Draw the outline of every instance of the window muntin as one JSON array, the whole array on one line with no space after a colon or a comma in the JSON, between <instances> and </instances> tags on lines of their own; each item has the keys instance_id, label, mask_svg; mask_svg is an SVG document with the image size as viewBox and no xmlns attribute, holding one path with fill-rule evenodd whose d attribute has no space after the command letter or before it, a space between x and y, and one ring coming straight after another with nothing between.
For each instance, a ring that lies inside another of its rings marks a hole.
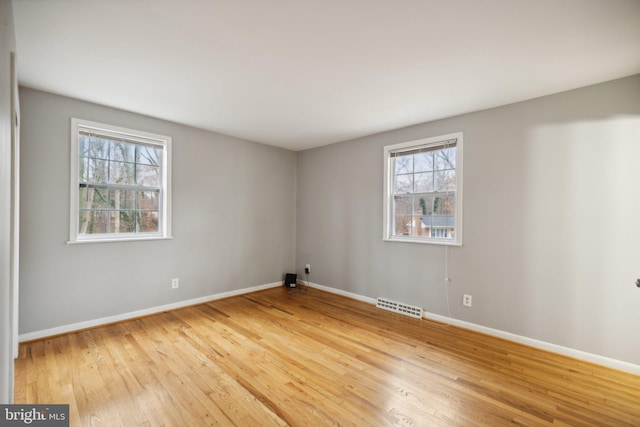
<instances>
[{"instance_id":1,"label":"window muntin","mask_svg":"<svg viewBox=\"0 0 640 427\"><path fill-rule=\"evenodd\" d=\"M170 237L170 166L171 138L72 118L71 150L72 154L70 242L126 240Z\"/></svg>"},{"instance_id":2,"label":"window muntin","mask_svg":"<svg viewBox=\"0 0 640 427\"><path fill-rule=\"evenodd\" d=\"M385 184L384 239L389 240L461 245L462 219L461 199L462 189L462 133L443 136L389 146L385 147Z\"/></svg>"}]
</instances>

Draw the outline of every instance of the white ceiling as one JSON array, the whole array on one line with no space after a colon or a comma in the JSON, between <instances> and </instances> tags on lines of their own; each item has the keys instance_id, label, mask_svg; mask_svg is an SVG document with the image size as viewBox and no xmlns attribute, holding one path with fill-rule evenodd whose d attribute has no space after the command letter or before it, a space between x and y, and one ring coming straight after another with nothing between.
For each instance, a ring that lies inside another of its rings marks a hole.
<instances>
[{"instance_id":1,"label":"white ceiling","mask_svg":"<svg viewBox=\"0 0 640 427\"><path fill-rule=\"evenodd\" d=\"M177 0L14 0L20 83L27 86L293 150L300 150L441 118L493 107L640 73L640 0Z\"/></svg>"}]
</instances>

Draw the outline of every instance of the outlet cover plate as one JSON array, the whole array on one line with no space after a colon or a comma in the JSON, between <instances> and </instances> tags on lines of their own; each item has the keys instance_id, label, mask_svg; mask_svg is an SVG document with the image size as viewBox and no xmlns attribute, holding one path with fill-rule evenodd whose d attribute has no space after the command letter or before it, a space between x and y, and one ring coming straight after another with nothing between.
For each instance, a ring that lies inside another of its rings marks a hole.
<instances>
[{"instance_id":1,"label":"outlet cover plate","mask_svg":"<svg viewBox=\"0 0 640 427\"><path fill-rule=\"evenodd\" d=\"M468 294L463 294L463 306L470 307L472 307L472 296Z\"/></svg>"}]
</instances>

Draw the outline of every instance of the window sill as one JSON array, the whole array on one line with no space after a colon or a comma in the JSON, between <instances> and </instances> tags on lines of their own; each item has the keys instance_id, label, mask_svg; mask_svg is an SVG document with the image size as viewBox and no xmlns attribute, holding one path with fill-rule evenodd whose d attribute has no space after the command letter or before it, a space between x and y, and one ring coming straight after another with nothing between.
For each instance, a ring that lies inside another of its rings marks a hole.
<instances>
[{"instance_id":1,"label":"window sill","mask_svg":"<svg viewBox=\"0 0 640 427\"><path fill-rule=\"evenodd\" d=\"M126 238L115 238L93 239L70 241L65 242L70 245L80 244L103 243L127 242L140 241L165 240L173 240L173 236L155 236L151 237Z\"/></svg>"},{"instance_id":2,"label":"window sill","mask_svg":"<svg viewBox=\"0 0 640 427\"><path fill-rule=\"evenodd\" d=\"M400 238L383 238L382 240L385 242L413 243L421 244L425 244L445 246L454 246L461 247L463 242L451 241L427 240L423 239Z\"/></svg>"}]
</instances>

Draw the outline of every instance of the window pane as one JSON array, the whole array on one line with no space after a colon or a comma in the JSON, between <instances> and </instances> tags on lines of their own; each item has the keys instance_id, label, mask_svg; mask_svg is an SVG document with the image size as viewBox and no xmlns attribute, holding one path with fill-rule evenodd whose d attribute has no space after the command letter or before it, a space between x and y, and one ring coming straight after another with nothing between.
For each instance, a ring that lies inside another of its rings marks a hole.
<instances>
[{"instance_id":1,"label":"window pane","mask_svg":"<svg viewBox=\"0 0 640 427\"><path fill-rule=\"evenodd\" d=\"M135 151L136 145L128 143L122 142L111 141L111 152L110 159L116 161L134 163L135 161Z\"/></svg>"},{"instance_id":2,"label":"window pane","mask_svg":"<svg viewBox=\"0 0 640 427\"><path fill-rule=\"evenodd\" d=\"M395 158L395 174L397 175L404 174L413 173L413 156L403 156Z\"/></svg>"},{"instance_id":3,"label":"window pane","mask_svg":"<svg viewBox=\"0 0 640 427\"><path fill-rule=\"evenodd\" d=\"M433 191L433 187L434 181L433 176L433 172L426 172L424 173L416 173L414 176L414 192L418 193L431 192Z\"/></svg>"},{"instance_id":4,"label":"window pane","mask_svg":"<svg viewBox=\"0 0 640 427\"><path fill-rule=\"evenodd\" d=\"M455 226L454 221L454 217L450 216L444 217L434 216L432 219L432 225L434 229L443 229L452 230Z\"/></svg>"},{"instance_id":5,"label":"window pane","mask_svg":"<svg viewBox=\"0 0 640 427\"><path fill-rule=\"evenodd\" d=\"M108 194L108 190L103 188L81 187L79 189L79 209L100 209L107 208Z\"/></svg>"},{"instance_id":6,"label":"window pane","mask_svg":"<svg viewBox=\"0 0 640 427\"><path fill-rule=\"evenodd\" d=\"M159 191L138 191L138 209L143 210L159 210Z\"/></svg>"},{"instance_id":7,"label":"window pane","mask_svg":"<svg viewBox=\"0 0 640 427\"><path fill-rule=\"evenodd\" d=\"M430 236L433 238L445 239L449 239L453 237L451 228L432 228Z\"/></svg>"},{"instance_id":8,"label":"window pane","mask_svg":"<svg viewBox=\"0 0 640 427\"><path fill-rule=\"evenodd\" d=\"M108 211L80 211L79 234L94 234L107 233L108 225Z\"/></svg>"},{"instance_id":9,"label":"window pane","mask_svg":"<svg viewBox=\"0 0 640 427\"><path fill-rule=\"evenodd\" d=\"M86 178L86 182L95 183L106 183L108 175L108 161L103 159L89 158L87 160Z\"/></svg>"},{"instance_id":10,"label":"window pane","mask_svg":"<svg viewBox=\"0 0 640 427\"><path fill-rule=\"evenodd\" d=\"M399 175L395 177L394 189L394 193L398 193L400 194L405 193L409 193L413 192L413 175Z\"/></svg>"},{"instance_id":11,"label":"window pane","mask_svg":"<svg viewBox=\"0 0 640 427\"><path fill-rule=\"evenodd\" d=\"M135 183L134 174L135 169L134 164L121 162L111 161L109 167L110 165L109 174L109 183L118 184L132 185Z\"/></svg>"},{"instance_id":12,"label":"window pane","mask_svg":"<svg viewBox=\"0 0 640 427\"><path fill-rule=\"evenodd\" d=\"M79 136L78 141L78 154L79 158L86 157L88 157L89 145L89 138L85 136Z\"/></svg>"},{"instance_id":13,"label":"window pane","mask_svg":"<svg viewBox=\"0 0 640 427\"><path fill-rule=\"evenodd\" d=\"M414 197L396 197L394 203L394 216L409 216L413 215L414 209L413 205L414 201Z\"/></svg>"},{"instance_id":14,"label":"window pane","mask_svg":"<svg viewBox=\"0 0 640 427\"><path fill-rule=\"evenodd\" d=\"M394 210L393 214L394 218L394 235L411 235L412 231L412 221L415 210L414 206L415 200L413 196L405 197L394 197Z\"/></svg>"},{"instance_id":15,"label":"window pane","mask_svg":"<svg viewBox=\"0 0 640 427\"><path fill-rule=\"evenodd\" d=\"M136 163L148 165L153 165L157 166L161 165L162 155L162 149L149 146L143 146L141 145L136 147Z\"/></svg>"},{"instance_id":16,"label":"window pane","mask_svg":"<svg viewBox=\"0 0 640 427\"><path fill-rule=\"evenodd\" d=\"M137 165L136 168L137 185L156 187L160 186L160 168L155 166Z\"/></svg>"},{"instance_id":17,"label":"window pane","mask_svg":"<svg viewBox=\"0 0 640 427\"><path fill-rule=\"evenodd\" d=\"M433 214L433 196L428 196L424 197L414 198L415 205L414 207L416 215L429 215Z\"/></svg>"},{"instance_id":18,"label":"window pane","mask_svg":"<svg viewBox=\"0 0 640 427\"><path fill-rule=\"evenodd\" d=\"M413 227L411 235L415 237L425 236L429 236L429 227L422 221L423 217L423 215L419 216L414 216L412 222Z\"/></svg>"},{"instance_id":19,"label":"window pane","mask_svg":"<svg viewBox=\"0 0 640 427\"><path fill-rule=\"evenodd\" d=\"M411 216L395 216L395 224L394 235L404 235L408 236L411 232Z\"/></svg>"},{"instance_id":20,"label":"window pane","mask_svg":"<svg viewBox=\"0 0 640 427\"><path fill-rule=\"evenodd\" d=\"M427 231L432 227L432 214L421 215L420 218L421 226L425 228L426 232Z\"/></svg>"},{"instance_id":21,"label":"window pane","mask_svg":"<svg viewBox=\"0 0 640 427\"><path fill-rule=\"evenodd\" d=\"M132 210L128 211L110 211L110 233L131 233L135 232L135 211Z\"/></svg>"},{"instance_id":22,"label":"window pane","mask_svg":"<svg viewBox=\"0 0 640 427\"><path fill-rule=\"evenodd\" d=\"M139 232L158 232L159 228L158 227L158 211L146 211L144 212L140 212L139 215L140 227Z\"/></svg>"},{"instance_id":23,"label":"window pane","mask_svg":"<svg viewBox=\"0 0 640 427\"><path fill-rule=\"evenodd\" d=\"M79 137L80 142L79 147L79 157L88 157L104 159L108 159L109 153L109 141L101 138L92 137L84 136Z\"/></svg>"},{"instance_id":24,"label":"window pane","mask_svg":"<svg viewBox=\"0 0 640 427\"><path fill-rule=\"evenodd\" d=\"M421 153L414 155L414 164L415 172L424 172L433 170L433 152L424 152L426 153Z\"/></svg>"},{"instance_id":25,"label":"window pane","mask_svg":"<svg viewBox=\"0 0 640 427\"><path fill-rule=\"evenodd\" d=\"M443 149L435 152L435 170L451 169L455 169L456 165L456 150L455 146L450 148Z\"/></svg>"},{"instance_id":26,"label":"window pane","mask_svg":"<svg viewBox=\"0 0 640 427\"><path fill-rule=\"evenodd\" d=\"M79 158L78 165L79 178L79 182L87 182L88 164L88 159L84 158Z\"/></svg>"},{"instance_id":27,"label":"window pane","mask_svg":"<svg viewBox=\"0 0 640 427\"><path fill-rule=\"evenodd\" d=\"M439 192L450 191L456 191L456 181L455 170L441 170L434 173L435 177L434 187L435 191L441 191Z\"/></svg>"},{"instance_id":28,"label":"window pane","mask_svg":"<svg viewBox=\"0 0 640 427\"><path fill-rule=\"evenodd\" d=\"M452 195L435 197L434 200L433 209L434 215L449 215L453 216L455 212L455 194Z\"/></svg>"},{"instance_id":29,"label":"window pane","mask_svg":"<svg viewBox=\"0 0 640 427\"><path fill-rule=\"evenodd\" d=\"M127 209L135 209L135 190L111 189L110 192L109 206L115 210Z\"/></svg>"}]
</instances>

